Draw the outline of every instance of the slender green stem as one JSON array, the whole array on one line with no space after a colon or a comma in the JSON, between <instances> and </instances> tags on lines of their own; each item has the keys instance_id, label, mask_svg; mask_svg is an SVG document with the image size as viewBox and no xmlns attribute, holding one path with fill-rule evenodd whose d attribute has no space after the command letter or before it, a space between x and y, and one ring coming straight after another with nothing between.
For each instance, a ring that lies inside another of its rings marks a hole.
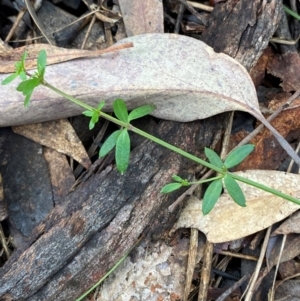
<instances>
[{"instance_id":1,"label":"slender green stem","mask_svg":"<svg viewBox=\"0 0 300 301\"><path fill-rule=\"evenodd\" d=\"M224 174L221 174L221 175L207 179L202 180L195 182L190 182L190 185L198 184L202 184L208 182L210 182L216 180L222 179L224 176Z\"/></svg>"},{"instance_id":2,"label":"slender green stem","mask_svg":"<svg viewBox=\"0 0 300 301\"><path fill-rule=\"evenodd\" d=\"M86 109L94 112L98 112L100 116L122 127L132 131L156 143L189 159L208 168L221 174L215 178L219 179L223 177L225 172L222 168L219 168L203 160L168 143L145 132L139 129L134 127L130 124L119 120L103 112L99 112L98 110L75 98L65 93L44 81L43 85L47 87L66 98L80 106ZM258 188L261 189L300 205L300 200L299 200L281 192L243 177L230 173L229 173L231 177L239 181ZM206 182L210 181L212 180L208 178Z\"/></svg>"},{"instance_id":3,"label":"slender green stem","mask_svg":"<svg viewBox=\"0 0 300 301\"><path fill-rule=\"evenodd\" d=\"M147 133L139 129L134 127L128 123L120 121L120 120L113 117L101 111L99 112L100 116L110 121L136 133L146 138L179 154L200 164L205 166L217 172L222 173L222 169L215 166L203 160L184 151L166 142ZM96 109L77 99L67 94L48 83L44 81L43 85L49 88L60 95L66 98L80 106L88 110L96 112L98 111Z\"/></svg>"},{"instance_id":4,"label":"slender green stem","mask_svg":"<svg viewBox=\"0 0 300 301\"><path fill-rule=\"evenodd\" d=\"M227 173L234 179L247 184L255 187L270 193L282 198L286 199L296 204L300 205L300 200L281 192L272 188L259 183L243 177L232 173Z\"/></svg>"},{"instance_id":5,"label":"slender green stem","mask_svg":"<svg viewBox=\"0 0 300 301\"><path fill-rule=\"evenodd\" d=\"M60 90L48 83L49 82L44 81L43 84L46 87L52 90L63 97L68 99L78 105L90 111L98 111L95 108L67 94Z\"/></svg>"},{"instance_id":6,"label":"slender green stem","mask_svg":"<svg viewBox=\"0 0 300 301\"><path fill-rule=\"evenodd\" d=\"M173 151L191 160L204 166L208 167L208 168L220 173L223 173L223 170L195 156L176 147L168 143L145 132L141 131L141 130L131 126L129 129L134 132L158 144L167 148L168 149Z\"/></svg>"},{"instance_id":7,"label":"slender green stem","mask_svg":"<svg viewBox=\"0 0 300 301\"><path fill-rule=\"evenodd\" d=\"M289 14L298 20L300 20L300 16L292 10L285 5L283 5L285 12L289 13Z\"/></svg>"},{"instance_id":8,"label":"slender green stem","mask_svg":"<svg viewBox=\"0 0 300 301\"><path fill-rule=\"evenodd\" d=\"M78 298L77 297L76 301L80 301L82 300L98 286L113 272L114 272L117 267L121 264L133 249L139 244L143 237L142 235L127 252L122 256L108 272L95 284L82 295Z\"/></svg>"}]
</instances>

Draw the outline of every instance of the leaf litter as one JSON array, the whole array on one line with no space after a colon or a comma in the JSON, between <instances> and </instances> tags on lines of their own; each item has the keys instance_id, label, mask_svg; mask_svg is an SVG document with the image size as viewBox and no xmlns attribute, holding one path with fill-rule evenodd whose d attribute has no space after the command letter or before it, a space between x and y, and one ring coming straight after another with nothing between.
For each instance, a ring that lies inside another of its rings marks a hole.
<instances>
[{"instance_id":1,"label":"leaf litter","mask_svg":"<svg viewBox=\"0 0 300 301\"><path fill-rule=\"evenodd\" d=\"M43 145L53 149L61 153L68 155L81 164L87 169L91 166L91 162L89 157L85 149L77 135L74 129L71 125L68 120L64 119L55 121L51 121L44 123L39 123L27 125L19 126L12 127L13 131L16 133Z\"/></svg>"}]
</instances>

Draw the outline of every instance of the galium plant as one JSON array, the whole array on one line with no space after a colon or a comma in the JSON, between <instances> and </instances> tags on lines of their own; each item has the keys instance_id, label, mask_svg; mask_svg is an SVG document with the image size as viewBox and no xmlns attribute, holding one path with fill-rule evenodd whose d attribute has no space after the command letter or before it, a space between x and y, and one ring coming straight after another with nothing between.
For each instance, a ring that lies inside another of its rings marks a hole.
<instances>
[{"instance_id":1,"label":"galium plant","mask_svg":"<svg viewBox=\"0 0 300 301\"><path fill-rule=\"evenodd\" d=\"M37 71L33 74L28 73L25 66L25 62L27 53L25 52L20 61L15 64L16 69L15 72L2 81L2 85L8 84L20 76L21 82L16 89L25 95L24 106L29 106L31 96L35 88L42 85L50 89L69 100L84 108L83 114L90 118L89 128L92 129L98 121L100 117L104 118L120 126L120 128L111 134L103 144L99 152L99 156L103 157L115 148L115 158L118 171L123 174L128 167L130 154L130 138L128 132L130 130L148 139L206 167L215 171L217 176L207 179L193 182L183 179L176 174L172 178L174 182L166 185L161 190L162 193L169 193L183 187L189 186L193 184L201 184L207 182L211 182L206 190L203 199L202 212L207 215L213 208L220 196L224 185L232 199L240 206L246 206L246 199L237 181L239 181L263 190L300 205L300 200L292 197L277 190L230 172L229 169L239 164L254 150L254 146L250 144L239 147L228 154L224 161L220 158L218 154L209 148L205 148L205 152L208 162L186 152L131 125L131 121L149 114L155 110L155 107L151 105L146 105L139 107L128 113L126 105L124 101L120 99L116 99L113 104L113 110L116 118L103 112L102 109L105 105L105 101L101 101L97 107L93 107L67 94L48 83L44 78L46 67L46 53L43 49L39 54L37 60Z\"/></svg>"}]
</instances>

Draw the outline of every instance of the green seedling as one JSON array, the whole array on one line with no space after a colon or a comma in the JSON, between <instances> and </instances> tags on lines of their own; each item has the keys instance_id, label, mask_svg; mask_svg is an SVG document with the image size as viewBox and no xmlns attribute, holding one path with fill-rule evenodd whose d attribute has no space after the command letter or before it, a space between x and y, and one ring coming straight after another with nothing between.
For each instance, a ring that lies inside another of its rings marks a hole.
<instances>
[{"instance_id":1,"label":"green seedling","mask_svg":"<svg viewBox=\"0 0 300 301\"><path fill-rule=\"evenodd\" d=\"M241 206L245 206L246 201L243 193L237 182L242 182L273 194L300 205L299 200L274 189L232 173L228 170L240 163L255 149L253 145L245 145L233 151L222 161L218 154L211 149L205 148L205 152L208 162L186 152L172 145L136 128L129 123L133 120L139 118L151 113L156 108L151 105L140 106L129 113L124 101L120 99L115 100L113 104L113 108L116 118L103 112L102 109L105 105L104 100L95 108L67 94L53 86L44 80L44 76L46 68L46 51L41 51L37 60L37 71L32 75L27 72L25 66L26 53L24 53L20 61L15 64L16 68L16 72L5 79L1 84L8 84L16 78L20 76L21 82L17 88L25 97L24 105L29 106L31 96L35 88L42 85L48 88L85 109L83 114L90 118L89 128L92 129L98 121L100 116L120 126L120 128L110 135L103 144L99 152L99 156L102 157L106 155L115 148L115 156L117 169L122 175L128 167L130 154L130 141L129 130L134 132L193 161L215 171L218 175L212 178L193 182L183 179L177 175L172 176L174 183L168 184L162 188L161 193L169 193L183 187L210 182L203 199L203 213L206 214L212 210L219 197L222 192L223 186L235 202Z\"/></svg>"}]
</instances>

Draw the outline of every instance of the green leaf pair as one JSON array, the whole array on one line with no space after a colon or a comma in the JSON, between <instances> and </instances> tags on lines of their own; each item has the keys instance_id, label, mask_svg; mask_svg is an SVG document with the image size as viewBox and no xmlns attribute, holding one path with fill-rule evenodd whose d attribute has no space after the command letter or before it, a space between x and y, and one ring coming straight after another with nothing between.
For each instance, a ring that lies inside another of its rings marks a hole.
<instances>
[{"instance_id":1,"label":"green leaf pair","mask_svg":"<svg viewBox=\"0 0 300 301\"><path fill-rule=\"evenodd\" d=\"M222 160L217 153L212 150L208 148L205 148L205 154L208 159L210 163L219 168L221 168L224 170L226 170L238 165L239 164L254 150L254 145L250 144L249 144L242 146L230 152L227 156L224 162Z\"/></svg>"},{"instance_id":2,"label":"green leaf pair","mask_svg":"<svg viewBox=\"0 0 300 301\"><path fill-rule=\"evenodd\" d=\"M129 134L127 128L123 128L112 133L103 144L99 152L99 157L103 157L109 153L115 146L116 150L115 155L117 170L122 174L127 170L129 162L130 152L130 139ZM130 125L130 121L144 116L152 112L156 108L153 106L147 105L134 109L129 115L126 105L124 101L120 99L116 99L113 104L113 109L116 116L119 120L123 122L129 127Z\"/></svg>"},{"instance_id":3,"label":"green leaf pair","mask_svg":"<svg viewBox=\"0 0 300 301\"><path fill-rule=\"evenodd\" d=\"M42 49L39 53L37 61L37 71L34 76L27 80L25 65L25 60L27 56L27 51L23 54L20 61L15 63L16 71L12 74L2 81L2 85L5 85L11 82L19 76L22 81L18 86L16 90L22 92L25 97L24 104L25 108L29 105L30 99L34 89L42 83L44 79L45 70L46 66L46 51Z\"/></svg>"},{"instance_id":4,"label":"green leaf pair","mask_svg":"<svg viewBox=\"0 0 300 301\"><path fill-rule=\"evenodd\" d=\"M88 117L90 117L89 129L92 130L95 126L95 125L98 121L101 114L101 109L104 107L105 103L104 101L101 101L97 107L97 109L84 111L83 114L84 115Z\"/></svg>"},{"instance_id":5,"label":"green leaf pair","mask_svg":"<svg viewBox=\"0 0 300 301\"><path fill-rule=\"evenodd\" d=\"M183 179L177 175L173 175L172 178L173 180L177 182L178 183L170 183L166 185L161 189L161 193L169 193L174 191L182 187L186 186L190 186L192 184L187 180Z\"/></svg>"},{"instance_id":6,"label":"green leaf pair","mask_svg":"<svg viewBox=\"0 0 300 301\"><path fill-rule=\"evenodd\" d=\"M244 195L240 187L236 181L236 180L231 177L228 173L224 176L224 178L213 181L208 187L205 192L203 199L202 207L202 211L204 215L208 214L213 208L218 200L222 192L223 185L224 182L224 185L227 191L233 200L239 205L243 207L247 206L246 205L246 200Z\"/></svg>"},{"instance_id":7,"label":"green leaf pair","mask_svg":"<svg viewBox=\"0 0 300 301\"><path fill-rule=\"evenodd\" d=\"M118 170L123 175L127 168L129 163L130 149L130 138L127 129L122 129L114 132L109 136L102 146L99 153L99 157L103 157L109 153L115 146L116 148L115 157L116 161L116 165Z\"/></svg>"},{"instance_id":8,"label":"green leaf pair","mask_svg":"<svg viewBox=\"0 0 300 301\"><path fill-rule=\"evenodd\" d=\"M243 161L254 149L254 145L249 144L240 147L234 150L228 154L224 162L221 159L217 153L210 149L205 148L205 153L210 163L220 168L224 171L223 182L222 184L222 179L215 180L209 185L204 195L203 199L202 210L203 214L208 214L213 208L222 193L223 183L229 194L236 203L241 206L246 207L246 202L245 197L241 189L236 180L232 178L227 170L237 165Z\"/></svg>"},{"instance_id":9,"label":"green leaf pair","mask_svg":"<svg viewBox=\"0 0 300 301\"><path fill-rule=\"evenodd\" d=\"M132 111L128 114L128 111L125 102L121 99L116 99L113 104L113 107L114 113L119 120L124 122L128 124L133 120L143 117L151 113L155 110L155 106L151 105L144 105L137 108Z\"/></svg>"},{"instance_id":10,"label":"green leaf pair","mask_svg":"<svg viewBox=\"0 0 300 301\"><path fill-rule=\"evenodd\" d=\"M203 198L202 209L204 215L208 214L212 210L219 198L222 192L223 183L229 194L236 203L241 206L246 206L246 202L245 197L240 187L236 181L232 177L228 171L228 169L233 167L237 165L243 161L254 149L254 145L249 144L240 147L236 149L229 153L224 162L222 160L217 153L212 150L208 148L205 148L205 154L211 164L218 168L222 170L221 174L213 179L204 180L196 182L195 183L200 184L211 180L212 181L206 190ZM194 183L189 182L176 175L171 178L177 183L171 183L166 185L162 188L161 193L169 193L178 189L184 186L188 186Z\"/></svg>"}]
</instances>

